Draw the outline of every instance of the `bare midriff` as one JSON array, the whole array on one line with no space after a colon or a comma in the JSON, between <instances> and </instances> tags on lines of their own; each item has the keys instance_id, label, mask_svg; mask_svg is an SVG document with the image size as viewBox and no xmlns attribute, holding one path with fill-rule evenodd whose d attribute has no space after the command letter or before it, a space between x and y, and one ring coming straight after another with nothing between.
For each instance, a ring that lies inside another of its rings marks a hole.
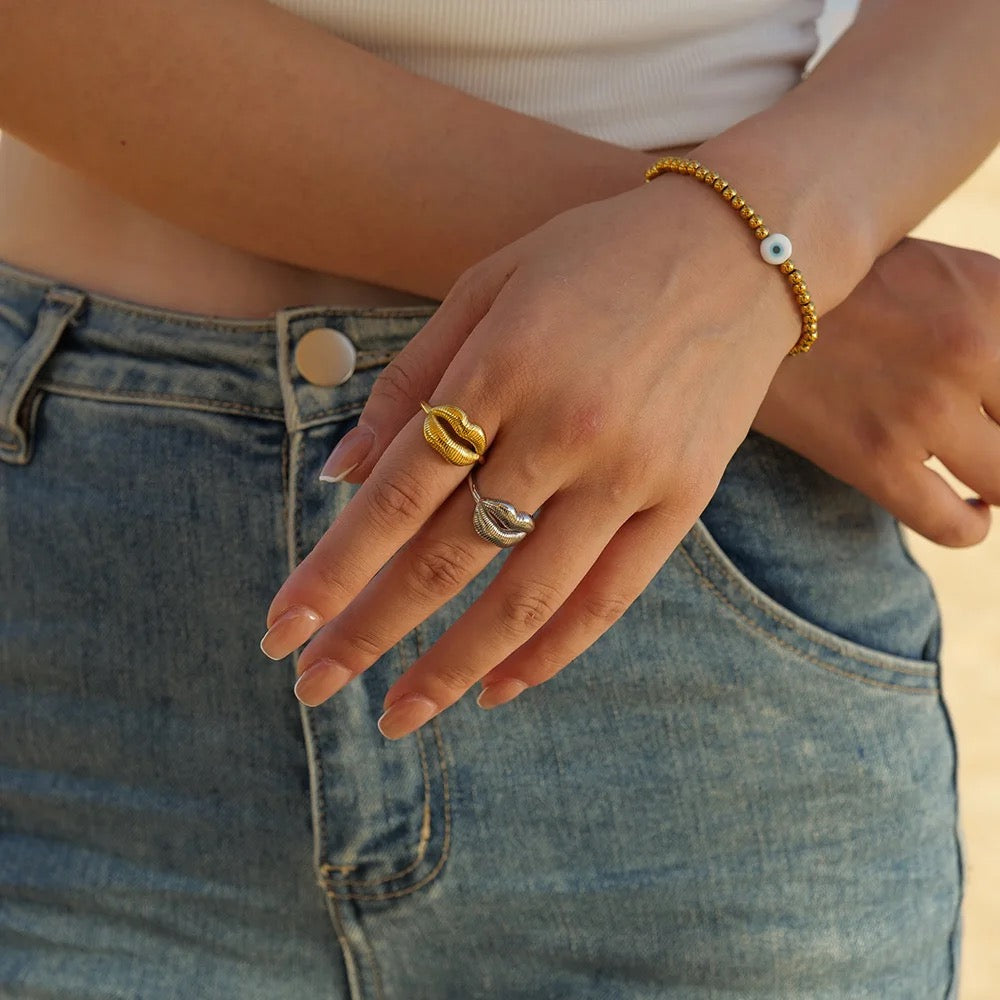
<instances>
[{"instance_id":1,"label":"bare midriff","mask_svg":"<svg viewBox=\"0 0 1000 1000\"><path fill-rule=\"evenodd\" d=\"M211 240L159 218L5 133L0 140L0 260L87 290L155 307L218 316L264 319L280 308L298 305L363 306L426 304L438 301L396 289L273 260ZM690 147L649 149L650 156L682 154Z\"/></svg>"}]
</instances>

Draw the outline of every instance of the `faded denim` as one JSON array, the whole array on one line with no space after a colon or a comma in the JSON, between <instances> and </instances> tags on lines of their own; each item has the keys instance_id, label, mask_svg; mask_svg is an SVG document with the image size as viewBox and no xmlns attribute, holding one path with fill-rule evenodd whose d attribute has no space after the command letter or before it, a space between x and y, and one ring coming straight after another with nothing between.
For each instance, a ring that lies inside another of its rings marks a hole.
<instances>
[{"instance_id":1,"label":"faded denim","mask_svg":"<svg viewBox=\"0 0 1000 1000\"><path fill-rule=\"evenodd\" d=\"M488 713L469 695L415 734L389 742L375 728L385 690L482 591L507 555L327 704L307 710L293 698L294 656L275 664L257 648L270 598L356 489L317 480L327 453L355 422L379 372L432 315L435 306L352 308L302 304L255 321L160 310L83 290L0 263L0 995L6 998L290 1000L776 1000L938 1000L955 995L961 885L953 734L939 688L940 617L928 579L907 552L896 521L866 498L775 443L753 433L739 449L703 517L620 622L553 680ZM359 349L356 374L335 389L312 386L294 369L294 344L318 324L341 328Z\"/></svg>"}]
</instances>

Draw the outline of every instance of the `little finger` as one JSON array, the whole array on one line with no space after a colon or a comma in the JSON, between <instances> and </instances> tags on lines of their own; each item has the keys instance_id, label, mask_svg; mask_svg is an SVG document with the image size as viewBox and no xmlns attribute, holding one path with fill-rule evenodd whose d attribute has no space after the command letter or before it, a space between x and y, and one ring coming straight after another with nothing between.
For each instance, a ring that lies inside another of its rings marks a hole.
<instances>
[{"instance_id":1,"label":"little finger","mask_svg":"<svg viewBox=\"0 0 1000 1000\"><path fill-rule=\"evenodd\" d=\"M584 652L619 620L643 592L663 566L688 528L662 508L654 507L635 514L621 526L590 570L549 622L482 679L483 689L476 701L482 708L492 708L511 700L528 687L541 684L553 677Z\"/></svg>"},{"instance_id":2,"label":"little finger","mask_svg":"<svg viewBox=\"0 0 1000 1000\"><path fill-rule=\"evenodd\" d=\"M986 504L966 502L957 494L943 477L931 468L914 461L908 464L900 464L898 471L881 489L873 489L870 495L903 523L931 541L950 547L964 547L974 545L982 541L988 533L991 521L990 509Z\"/></svg>"},{"instance_id":3,"label":"little finger","mask_svg":"<svg viewBox=\"0 0 1000 1000\"><path fill-rule=\"evenodd\" d=\"M939 460L960 480L973 490L987 503L994 506L1000 505L1000 428L987 417L978 411L970 414L962 427L947 435L945 443L935 452Z\"/></svg>"},{"instance_id":4,"label":"little finger","mask_svg":"<svg viewBox=\"0 0 1000 1000\"><path fill-rule=\"evenodd\" d=\"M545 522L514 549L484 593L388 691L383 704L387 711L378 724L384 735L392 739L407 734L459 699L472 685L546 623L578 585L625 518L609 507L605 497L587 497L580 491L566 491L550 499L540 515Z\"/></svg>"}]
</instances>

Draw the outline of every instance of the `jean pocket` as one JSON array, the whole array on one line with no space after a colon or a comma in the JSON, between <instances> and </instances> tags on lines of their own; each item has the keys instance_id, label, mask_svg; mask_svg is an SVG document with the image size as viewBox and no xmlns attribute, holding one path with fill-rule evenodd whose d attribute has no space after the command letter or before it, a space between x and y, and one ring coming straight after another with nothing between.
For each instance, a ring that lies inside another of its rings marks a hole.
<instances>
[{"instance_id":1,"label":"jean pocket","mask_svg":"<svg viewBox=\"0 0 1000 1000\"><path fill-rule=\"evenodd\" d=\"M915 656L883 648L836 631L822 621L822 614L807 617L806 603L822 601L821 592L838 593L841 601L865 567L857 567L845 575L829 569L822 588L808 588L796 611L767 592L732 560L700 518L680 544L680 549L700 583L729 615L735 617L741 626L756 633L762 639L797 654L800 659L842 676L880 687L896 688L914 693L938 689L939 662L927 656ZM920 633L901 645L936 649L937 615L932 593L920 586L922 571L910 562L911 582L916 585L913 599L931 605L918 607L911 620L897 624ZM864 617L868 599L863 587L857 587L856 612L859 619Z\"/></svg>"}]
</instances>

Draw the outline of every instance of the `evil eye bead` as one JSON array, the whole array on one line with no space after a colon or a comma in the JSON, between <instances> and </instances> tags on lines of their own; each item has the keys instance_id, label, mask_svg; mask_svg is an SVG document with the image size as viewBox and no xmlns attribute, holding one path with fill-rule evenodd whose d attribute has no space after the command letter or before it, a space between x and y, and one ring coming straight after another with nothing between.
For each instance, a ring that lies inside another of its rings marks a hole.
<instances>
[{"instance_id":1,"label":"evil eye bead","mask_svg":"<svg viewBox=\"0 0 1000 1000\"><path fill-rule=\"evenodd\" d=\"M790 258L792 253L792 245L788 237L779 233L772 233L762 240L760 244L760 252L765 262L775 265L781 265Z\"/></svg>"}]
</instances>

